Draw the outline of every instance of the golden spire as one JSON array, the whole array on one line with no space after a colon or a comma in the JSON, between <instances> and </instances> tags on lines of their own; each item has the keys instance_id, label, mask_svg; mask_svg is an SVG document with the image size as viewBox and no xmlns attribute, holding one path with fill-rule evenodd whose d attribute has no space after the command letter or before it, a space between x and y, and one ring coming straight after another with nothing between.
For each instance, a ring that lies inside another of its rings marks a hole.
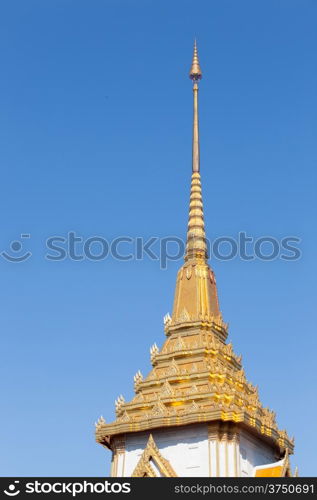
<instances>
[{"instance_id":1,"label":"golden spire","mask_svg":"<svg viewBox=\"0 0 317 500\"><path fill-rule=\"evenodd\" d=\"M198 58L197 46L195 40L193 60L189 76L193 81L193 98L194 102L193 113L193 130L192 171L189 215L185 259L185 263L180 270L178 274L177 282L174 301L172 320L175 323L184 320L181 318L190 318L191 321L204 320L214 318L220 318L221 314L219 308L215 278L213 272L209 267L207 261L208 257L204 221L203 206L200 175L199 152L198 104L198 82L202 76Z\"/></svg>"},{"instance_id":2,"label":"golden spire","mask_svg":"<svg viewBox=\"0 0 317 500\"><path fill-rule=\"evenodd\" d=\"M202 78L202 74L199 62L196 40L194 41L194 51L191 69L189 75L193 82L193 128L192 151L192 174L189 217L185 260L196 258L207 260L207 253L206 238L204 224L203 207L201 187L200 176L200 158L199 135L198 112L198 81Z\"/></svg>"}]
</instances>

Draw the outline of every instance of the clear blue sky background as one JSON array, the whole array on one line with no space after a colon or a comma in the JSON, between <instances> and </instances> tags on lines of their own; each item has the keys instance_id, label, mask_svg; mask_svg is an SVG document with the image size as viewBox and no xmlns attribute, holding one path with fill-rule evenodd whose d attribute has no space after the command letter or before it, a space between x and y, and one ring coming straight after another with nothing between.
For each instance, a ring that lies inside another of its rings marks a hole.
<instances>
[{"instance_id":1,"label":"clear blue sky background","mask_svg":"<svg viewBox=\"0 0 317 500\"><path fill-rule=\"evenodd\" d=\"M11 0L0 7L0 99L1 223L0 250L10 251L10 242L26 232L32 237L23 244L34 256L19 265L0 259L1 395L1 475L101 476L108 473L110 453L94 442L94 422L102 413L108 422L114 418L114 400L121 392L127 399L133 396L133 376L139 368L145 375L150 369L149 346L164 343L162 317L172 306L176 272L182 262L174 262L163 272L156 260L121 262L109 259L100 262L46 261L44 240L51 235L65 235L70 229L86 238L97 234L109 239L119 236L186 235L191 153L191 85L188 77L193 39L197 35L204 76L200 90L202 174L206 224L209 237L234 236L243 229L253 237L269 235L279 238L292 234L301 238L302 257L299 261L245 262L237 258L227 262L213 261L224 319L230 323L230 338L237 353L242 353L247 376L259 389L262 402L276 411L279 425L296 438L296 453L292 460L302 475L317 475L316 450L316 261L316 186L317 36L316 31L317 3L312 0L239 0L189 1L47 0Z\"/></svg>"}]
</instances>

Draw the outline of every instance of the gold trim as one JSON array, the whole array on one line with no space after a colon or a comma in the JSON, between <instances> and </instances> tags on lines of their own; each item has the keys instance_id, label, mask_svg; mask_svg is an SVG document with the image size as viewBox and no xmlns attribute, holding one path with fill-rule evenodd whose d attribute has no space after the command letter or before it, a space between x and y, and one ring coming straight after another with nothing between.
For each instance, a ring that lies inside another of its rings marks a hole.
<instances>
[{"instance_id":1,"label":"gold trim","mask_svg":"<svg viewBox=\"0 0 317 500\"><path fill-rule=\"evenodd\" d=\"M153 407L151 404L152 411L146 406L141 411L136 408L138 418L133 417L129 417L127 412L121 420L117 420L112 424L106 424L98 429L96 436L96 441L103 445L105 439L112 435L142 431L165 427L176 427L193 423L219 421L228 422L243 423L254 431L258 436L270 441L279 448L281 454L287 447L292 454L294 446L292 441L284 435L282 440L280 437L280 431L274 429L270 429L271 433L264 433L260 415L257 419L248 411L236 407L233 409L228 408L227 404L223 404L220 399L212 405L203 406L195 394L182 399L170 398L167 406L162 400L156 401ZM192 402L195 398L195 404L186 404L187 400Z\"/></svg>"}]
</instances>

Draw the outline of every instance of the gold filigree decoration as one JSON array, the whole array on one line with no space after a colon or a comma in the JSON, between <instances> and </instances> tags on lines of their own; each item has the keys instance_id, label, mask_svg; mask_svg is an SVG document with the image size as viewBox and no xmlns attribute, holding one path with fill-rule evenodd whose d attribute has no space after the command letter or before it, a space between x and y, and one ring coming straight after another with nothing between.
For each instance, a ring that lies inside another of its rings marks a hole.
<instances>
[{"instance_id":1,"label":"gold filigree decoration","mask_svg":"<svg viewBox=\"0 0 317 500\"><path fill-rule=\"evenodd\" d=\"M179 367L175 361L174 357L170 366L166 371L166 375L174 375L179 373L180 372L180 368Z\"/></svg>"},{"instance_id":2,"label":"gold filigree decoration","mask_svg":"<svg viewBox=\"0 0 317 500\"><path fill-rule=\"evenodd\" d=\"M163 396L173 395L174 393L174 392L169 382L166 380L163 385L161 389L161 390L160 394Z\"/></svg>"},{"instance_id":3,"label":"gold filigree decoration","mask_svg":"<svg viewBox=\"0 0 317 500\"><path fill-rule=\"evenodd\" d=\"M134 403L139 403L143 402L145 398L144 397L144 396L141 392L139 393L134 397L133 402Z\"/></svg>"},{"instance_id":4,"label":"gold filigree decoration","mask_svg":"<svg viewBox=\"0 0 317 500\"><path fill-rule=\"evenodd\" d=\"M193 384L186 392L186 394L196 394L198 391L196 384Z\"/></svg>"},{"instance_id":5,"label":"gold filigree decoration","mask_svg":"<svg viewBox=\"0 0 317 500\"><path fill-rule=\"evenodd\" d=\"M127 422L131 420L130 416L128 415L127 411L124 411L123 415L117 419L119 420L117 421L123 422Z\"/></svg>"},{"instance_id":6,"label":"gold filigree decoration","mask_svg":"<svg viewBox=\"0 0 317 500\"><path fill-rule=\"evenodd\" d=\"M174 351L180 351L186 349L186 345L184 341L181 337L182 336L178 336L173 348Z\"/></svg>"},{"instance_id":7,"label":"gold filigree decoration","mask_svg":"<svg viewBox=\"0 0 317 500\"><path fill-rule=\"evenodd\" d=\"M158 401L154 406L152 409L151 414L151 415L156 416L163 415L167 414L167 410L165 404L160 401Z\"/></svg>"},{"instance_id":8,"label":"gold filigree decoration","mask_svg":"<svg viewBox=\"0 0 317 500\"><path fill-rule=\"evenodd\" d=\"M190 413L194 413L198 411L200 407L198 405L194 400L190 406L189 406L188 410Z\"/></svg>"},{"instance_id":9,"label":"gold filigree decoration","mask_svg":"<svg viewBox=\"0 0 317 500\"><path fill-rule=\"evenodd\" d=\"M177 318L177 322L180 323L184 323L190 321L190 316L186 308L184 307L179 317Z\"/></svg>"}]
</instances>

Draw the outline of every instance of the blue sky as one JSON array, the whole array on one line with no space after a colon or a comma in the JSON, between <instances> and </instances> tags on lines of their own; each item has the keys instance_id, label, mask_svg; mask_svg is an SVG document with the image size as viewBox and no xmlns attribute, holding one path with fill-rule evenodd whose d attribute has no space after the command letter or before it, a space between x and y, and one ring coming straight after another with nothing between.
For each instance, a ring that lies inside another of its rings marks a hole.
<instances>
[{"instance_id":1,"label":"blue sky","mask_svg":"<svg viewBox=\"0 0 317 500\"><path fill-rule=\"evenodd\" d=\"M296 438L296 453L291 462L299 467L299 475L317 475L315 428L316 409L316 336L315 331L316 273L316 94L317 4L312 0L251 0L151 1L11 0L0 7L0 159L2 179L0 187L1 223L0 250L13 254L9 244L26 232L32 237L23 240L23 251L30 250L33 256L18 264L0 257L0 326L2 334L1 393L2 397L0 470L2 475L101 476L108 473L110 454L94 442L94 422L102 413L108 422L114 418L114 400L121 392L127 400L133 396L133 376L139 368L145 375L150 369L149 346L164 343L163 314L171 312L176 274L181 261L170 263L164 272L157 261L147 259L122 262L110 258L100 261L45 260L45 239L52 235L65 236L70 230L86 239L97 234L109 240L119 236L143 237L176 235L183 238L186 232L190 175L192 94L188 74L192 53L193 37L197 37L203 74L200 93L201 159L206 226L209 238L227 236L235 238L240 230L256 238L269 235L279 240L287 235L301 238L299 260L210 261L216 273L222 314L230 324L230 338L237 353L242 353L248 379L259 386L261 401L276 411L279 425Z\"/></svg>"}]
</instances>

